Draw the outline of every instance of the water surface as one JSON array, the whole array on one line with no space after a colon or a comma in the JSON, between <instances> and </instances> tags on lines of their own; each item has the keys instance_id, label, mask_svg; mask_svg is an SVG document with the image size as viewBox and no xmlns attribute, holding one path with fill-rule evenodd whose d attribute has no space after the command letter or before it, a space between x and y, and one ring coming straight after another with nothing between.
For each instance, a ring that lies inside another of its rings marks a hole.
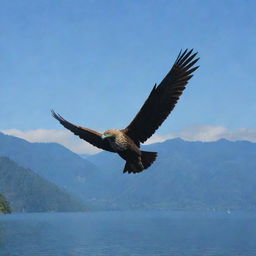
<instances>
[{"instance_id":1,"label":"water surface","mask_svg":"<svg viewBox=\"0 0 256 256\"><path fill-rule=\"evenodd\" d=\"M115 211L113 212L60 213L17 214L5 215L0 215L0 256L36 256L40 255L61 256L83 255L88 256L139 256L143 255L152 256L168 256L172 255L183 256L211 255L218 256L256 256L256 212L219 212L157 211Z\"/></svg>"}]
</instances>

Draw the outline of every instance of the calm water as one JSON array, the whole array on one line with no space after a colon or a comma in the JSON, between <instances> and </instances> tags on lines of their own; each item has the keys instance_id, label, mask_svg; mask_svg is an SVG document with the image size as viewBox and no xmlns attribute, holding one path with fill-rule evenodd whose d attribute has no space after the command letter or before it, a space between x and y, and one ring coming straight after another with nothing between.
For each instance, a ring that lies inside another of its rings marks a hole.
<instances>
[{"instance_id":1,"label":"calm water","mask_svg":"<svg viewBox=\"0 0 256 256\"><path fill-rule=\"evenodd\" d=\"M193 212L171 211L147 211L117 212L65 213L23 214L0 215L0 256L35 256L39 255L62 256L83 255L92 256L138 256L142 255L151 256L168 256L172 255L185 256L223 256L256 256L256 212L233 212L229 214L225 212Z\"/></svg>"}]
</instances>

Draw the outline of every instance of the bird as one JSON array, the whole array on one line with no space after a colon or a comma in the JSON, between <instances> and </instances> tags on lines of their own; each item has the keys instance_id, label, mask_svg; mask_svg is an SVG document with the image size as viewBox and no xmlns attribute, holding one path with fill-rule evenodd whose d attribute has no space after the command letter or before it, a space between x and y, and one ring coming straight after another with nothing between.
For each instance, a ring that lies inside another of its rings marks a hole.
<instances>
[{"instance_id":1,"label":"bird","mask_svg":"<svg viewBox=\"0 0 256 256\"><path fill-rule=\"evenodd\" d=\"M189 81L193 75L192 73L200 67L195 65L199 59L193 49L189 50L180 51L173 65L170 70L159 85L155 84L148 97L135 117L127 127L123 129L109 129L102 133L93 130L88 128L76 125L66 120L60 115L51 110L53 117L59 121L61 125L92 145L104 150L118 154L123 159L126 161L124 166L123 173L139 173L151 166L157 157L157 152L150 152L141 150L139 146L152 136L168 116L175 106Z\"/></svg>"}]
</instances>

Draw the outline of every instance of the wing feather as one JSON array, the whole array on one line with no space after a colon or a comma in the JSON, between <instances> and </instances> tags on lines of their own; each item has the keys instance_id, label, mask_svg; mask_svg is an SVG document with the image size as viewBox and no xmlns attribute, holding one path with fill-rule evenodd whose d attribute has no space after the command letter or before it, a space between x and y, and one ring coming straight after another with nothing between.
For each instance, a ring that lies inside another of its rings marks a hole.
<instances>
[{"instance_id":1,"label":"wing feather","mask_svg":"<svg viewBox=\"0 0 256 256\"><path fill-rule=\"evenodd\" d=\"M101 138L102 134L90 129L83 127L74 125L66 120L61 116L58 114L56 114L52 109L52 116L56 119L66 128L82 139L99 148L109 151L114 152L111 148L107 141Z\"/></svg>"},{"instance_id":2,"label":"wing feather","mask_svg":"<svg viewBox=\"0 0 256 256\"><path fill-rule=\"evenodd\" d=\"M189 51L186 49L183 53L181 50L174 64L169 72L158 86L156 84L153 88L150 94L138 113L133 120L123 131L137 144L145 142L148 138L152 136L174 108L189 80L193 76L192 73L200 66L193 67L200 58L195 58L198 53L193 53L193 49Z\"/></svg>"}]
</instances>

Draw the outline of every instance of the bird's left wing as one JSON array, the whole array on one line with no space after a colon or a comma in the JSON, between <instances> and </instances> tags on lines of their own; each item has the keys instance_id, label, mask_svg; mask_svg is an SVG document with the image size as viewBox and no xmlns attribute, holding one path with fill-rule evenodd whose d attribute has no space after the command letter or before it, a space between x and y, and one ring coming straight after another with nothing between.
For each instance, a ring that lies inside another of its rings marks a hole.
<instances>
[{"instance_id":1,"label":"bird's left wing","mask_svg":"<svg viewBox=\"0 0 256 256\"><path fill-rule=\"evenodd\" d=\"M152 136L153 134L163 122L174 108L188 81L193 75L192 74L199 66L194 67L194 64L200 59L194 57L198 54L193 52L193 50L185 50L184 52L180 52L173 66L170 71L163 80L158 86L154 86L149 96L140 110L136 116L133 120L123 131L126 135L128 135L138 146L140 142L145 142L148 138Z\"/></svg>"},{"instance_id":2,"label":"bird's left wing","mask_svg":"<svg viewBox=\"0 0 256 256\"><path fill-rule=\"evenodd\" d=\"M71 123L66 120L61 116L58 114L56 114L52 109L52 116L56 119L66 128L82 139L99 148L109 151L114 152L107 141L108 140L104 140L101 138L102 134L90 129L83 127L75 125Z\"/></svg>"}]
</instances>

